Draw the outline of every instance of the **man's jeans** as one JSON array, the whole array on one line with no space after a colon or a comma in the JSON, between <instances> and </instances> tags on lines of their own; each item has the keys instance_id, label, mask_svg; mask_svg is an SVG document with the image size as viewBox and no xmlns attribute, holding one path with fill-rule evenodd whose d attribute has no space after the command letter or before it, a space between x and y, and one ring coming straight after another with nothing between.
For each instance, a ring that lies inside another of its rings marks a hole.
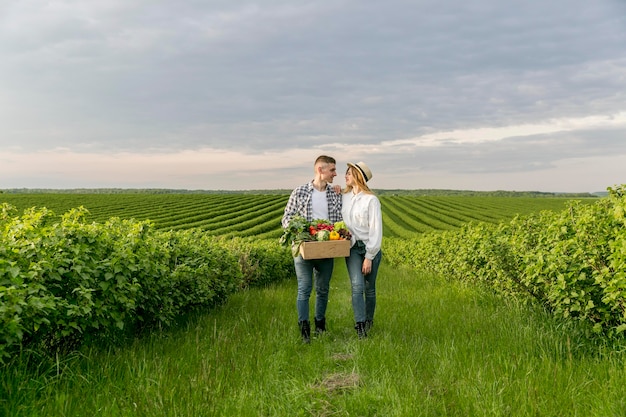
<instances>
[{"instance_id":1,"label":"man's jeans","mask_svg":"<svg viewBox=\"0 0 626 417\"><path fill-rule=\"evenodd\" d=\"M304 260L300 254L294 261L298 284L297 301L298 321L309 320L309 302L314 280L315 284L316 299L315 304L315 314L314 319L319 320L325 318L329 292L330 282L334 266L334 258L324 259L320 259Z\"/></svg>"},{"instance_id":2,"label":"man's jeans","mask_svg":"<svg viewBox=\"0 0 626 417\"><path fill-rule=\"evenodd\" d=\"M372 265L371 272L364 276L362 272L362 268L364 257L354 245L350 251L350 255L346 260L346 264L351 283L352 295L352 304L355 322L364 322L367 320L373 320L376 304L376 279L378 270L382 256L382 251L379 251L372 261Z\"/></svg>"}]
</instances>

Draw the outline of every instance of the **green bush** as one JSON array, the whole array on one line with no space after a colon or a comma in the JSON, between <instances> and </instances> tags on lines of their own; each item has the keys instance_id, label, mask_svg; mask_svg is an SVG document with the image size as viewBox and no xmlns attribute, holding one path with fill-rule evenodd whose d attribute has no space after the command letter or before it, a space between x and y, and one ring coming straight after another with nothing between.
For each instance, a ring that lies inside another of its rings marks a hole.
<instances>
[{"instance_id":1,"label":"green bush","mask_svg":"<svg viewBox=\"0 0 626 417\"><path fill-rule=\"evenodd\" d=\"M0 219L0 360L23 348L50 350L68 350L93 341L114 341L127 335L157 325L169 325L177 317L195 308L210 307L225 300L233 291L252 285L262 285L292 276L293 265L289 254L275 242L216 238L196 229L164 232L155 230L149 221L122 220L114 217L102 224L84 222L87 211L83 208L71 209L60 220L48 209L29 209L21 216L15 216L13 207L4 204Z\"/></svg>"},{"instance_id":2,"label":"green bush","mask_svg":"<svg viewBox=\"0 0 626 417\"><path fill-rule=\"evenodd\" d=\"M270 240L256 240L249 238L219 238L218 243L237 256L240 268L243 274L242 288L263 286L278 281L290 278L295 276L295 271L292 257L290 252L278 244L278 239Z\"/></svg>"},{"instance_id":3,"label":"green bush","mask_svg":"<svg viewBox=\"0 0 626 417\"><path fill-rule=\"evenodd\" d=\"M407 264L423 270L433 271L449 278L486 285L502 294L536 300L558 315L588 322L596 332L609 337L621 336L626 329L626 190L623 185L614 189L609 188L609 196L591 205L572 201L563 212L544 211L535 215L519 216L508 223L493 224L471 223L464 225L460 230L426 234L422 237L408 240L387 239L384 243L385 258L393 264Z\"/></svg>"}]
</instances>

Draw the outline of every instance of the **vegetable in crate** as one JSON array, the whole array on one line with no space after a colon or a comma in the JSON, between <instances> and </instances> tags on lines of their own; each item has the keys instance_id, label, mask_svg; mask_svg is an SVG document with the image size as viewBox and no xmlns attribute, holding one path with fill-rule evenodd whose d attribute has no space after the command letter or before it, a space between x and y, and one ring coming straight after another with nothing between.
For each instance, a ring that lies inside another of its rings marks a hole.
<instances>
[{"instance_id":1,"label":"vegetable in crate","mask_svg":"<svg viewBox=\"0 0 626 417\"><path fill-rule=\"evenodd\" d=\"M306 221L305 217L299 216L294 216L290 221L288 227L284 229L283 234L280 239L281 246L291 246L293 256L298 257L300 246L302 242L313 241L343 240L351 240L351 235L343 221L331 223L326 220L316 219L311 222Z\"/></svg>"},{"instance_id":2,"label":"vegetable in crate","mask_svg":"<svg viewBox=\"0 0 626 417\"><path fill-rule=\"evenodd\" d=\"M316 233L316 237L318 241L326 241L330 240L330 234L331 232L327 230L321 230Z\"/></svg>"}]
</instances>

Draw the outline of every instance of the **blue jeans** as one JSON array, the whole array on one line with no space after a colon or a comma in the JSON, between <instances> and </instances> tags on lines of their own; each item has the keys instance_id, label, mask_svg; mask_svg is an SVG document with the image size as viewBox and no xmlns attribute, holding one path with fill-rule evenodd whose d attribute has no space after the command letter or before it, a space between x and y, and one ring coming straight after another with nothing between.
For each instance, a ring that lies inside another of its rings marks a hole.
<instances>
[{"instance_id":1,"label":"blue jeans","mask_svg":"<svg viewBox=\"0 0 626 417\"><path fill-rule=\"evenodd\" d=\"M309 301L313 285L313 281L315 281L315 291L316 295L315 306L315 314L314 319L319 320L325 318L326 308L327 308L330 282L334 266L334 258L305 260L299 255L294 260L295 269L298 283L297 300L298 321L309 321Z\"/></svg>"},{"instance_id":2,"label":"blue jeans","mask_svg":"<svg viewBox=\"0 0 626 417\"><path fill-rule=\"evenodd\" d=\"M367 320L373 320L376 306L376 279L378 270L382 256L382 251L379 251L372 261L371 273L363 276L362 267L365 256L358 251L354 246L350 251L350 255L346 260L346 264L351 283L352 297L352 304L355 322L364 322Z\"/></svg>"}]
</instances>

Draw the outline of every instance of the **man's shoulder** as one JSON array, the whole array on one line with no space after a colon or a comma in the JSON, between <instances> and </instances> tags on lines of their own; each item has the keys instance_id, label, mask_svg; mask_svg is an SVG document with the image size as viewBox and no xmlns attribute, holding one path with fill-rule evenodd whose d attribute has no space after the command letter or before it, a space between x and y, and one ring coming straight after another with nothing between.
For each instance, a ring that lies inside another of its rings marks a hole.
<instances>
[{"instance_id":1,"label":"man's shoulder","mask_svg":"<svg viewBox=\"0 0 626 417\"><path fill-rule=\"evenodd\" d=\"M299 186L294 189L291 193L290 198L291 201L305 198L312 193L311 190L310 184L307 183Z\"/></svg>"},{"instance_id":2,"label":"man's shoulder","mask_svg":"<svg viewBox=\"0 0 626 417\"><path fill-rule=\"evenodd\" d=\"M312 189L312 186L310 182L309 182L296 187L293 191L293 193L297 193L308 192Z\"/></svg>"}]
</instances>

